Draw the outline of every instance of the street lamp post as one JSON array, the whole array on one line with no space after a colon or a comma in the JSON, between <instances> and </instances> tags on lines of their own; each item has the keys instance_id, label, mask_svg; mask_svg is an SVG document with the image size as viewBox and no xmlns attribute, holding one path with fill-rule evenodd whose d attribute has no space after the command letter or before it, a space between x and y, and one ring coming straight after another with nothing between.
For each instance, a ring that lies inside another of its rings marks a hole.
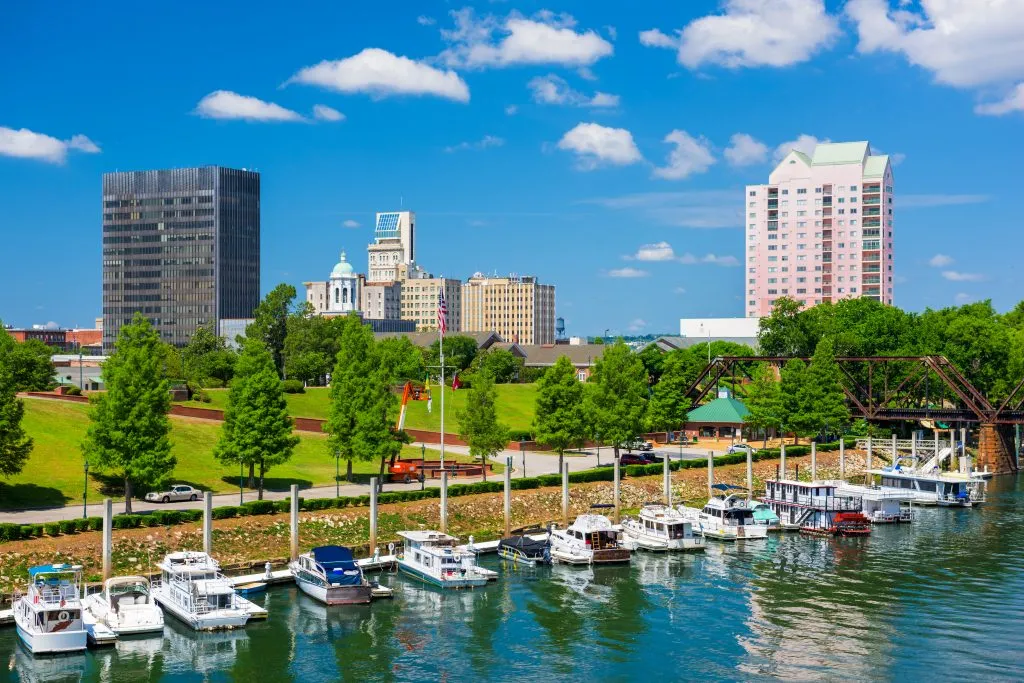
<instances>
[{"instance_id":1,"label":"street lamp post","mask_svg":"<svg viewBox=\"0 0 1024 683\"><path fill-rule=\"evenodd\" d=\"M335 449L336 469L336 474L335 478L336 482L336 498L340 497L340 454L338 449Z\"/></svg>"},{"instance_id":2,"label":"street lamp post","mask_svg":"<svg viewBox=\"0 0 1024 683\"><path fill-rule=\"evenodd\" d=\"M243 464L240 460L239 467L240 465L239 483L240 501L240 505L244 504L243 489Z\"/></svg>"},{"instance_id":3,"label":"street lamp post","mask_svg":"<svg viewBox=\"0 0 1024 683\"><path fill-rule=\"evenodd\" d=\"M425 469L424 465L425 461L425 443L421 443L421 462L420 471L421 491L425 489Z\"/></svg>"},{"instance_id":4,"label":"street lamp post","mask_svg":"<svg viewBox=\"0 0 1024 683\"><path fill-rule=\"evenodd\" d=\"M522 462L522 471L523 469L522 477L525 478L526 476L526 462L525 457L526 443L525 439L521 438L519 443L520 447Z\"/></svg>"},{"instance_id":5,"label":"street lamp post","mask_svg":"<svg viewBox=\"0 0 1024 683\"><path fill-rule=\"evenodd\" d=\"M597 466L600 466L600 451L601 445L600 436L599 432L595 432L596 453L597 461Z\"/></svg>"},{"instance_id":6,"label":"street lamp post","mask_svg":"<svg viewBox=\"0 0 1024 683\"><path fill-rule=\"evenodd\" d=\"M86 460L84 464L84 476L83 499L83 518L87 518L87 501L88 479L89 462Z\"/></svg>"}]
</instances>

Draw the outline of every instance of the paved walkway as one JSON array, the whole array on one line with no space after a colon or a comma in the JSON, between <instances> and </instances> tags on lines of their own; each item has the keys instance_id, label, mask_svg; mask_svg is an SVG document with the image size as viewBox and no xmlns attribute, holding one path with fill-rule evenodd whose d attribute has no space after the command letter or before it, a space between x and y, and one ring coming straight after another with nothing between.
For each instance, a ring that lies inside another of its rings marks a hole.
<instances>
[{"instance_id":1,"label":"paved walkway","mask_svg":"<svg viewBox=\"0 0 1024 683\"><path fill-rule=\"evenodd\" d=\"M525 452L526 473L523 473L523 453L516 451L503 451L491 460L495 463L504 464L506 456L512 456L513 478L558 473L558 455L550 452ZM0 512L0 523L13 523L24 524L52 522L83 517L83 506L79 504L62 507L12 512ZM606 465L612 462L613 450L609 447L565 454L565 460L571 472L594 468L600 463ZM331 484L299 489L302 498L319 498L367 495L369 484L342 484L338 488ZM202 500L169 503L165 504L136 500L132 502L133 513L159 509L202 509ZM240 497L239 492L214 494L213 507L233 505L258 499L258 493L247 488ZM420 482L407 483L384 483L384 491L420 490ZM681 451L685 459L707 458L707 449L687 449ZM284 500L291 492L264 490L264 500ZM88 505L86 516L102 516L102 500ZM672 459L679 458L679 448L656 449L655 454L666 454ZM449 478L449 484L480 482L482 477ZM446 453L468 454L467 447L446 446ZM440 479L430 479L424 483L428 487L440 486ZM123 511L124 503L115 501L114 506L115 515ZM501 480L502 475L490 475L491 479Z\"/></svg>"}]
</instances>

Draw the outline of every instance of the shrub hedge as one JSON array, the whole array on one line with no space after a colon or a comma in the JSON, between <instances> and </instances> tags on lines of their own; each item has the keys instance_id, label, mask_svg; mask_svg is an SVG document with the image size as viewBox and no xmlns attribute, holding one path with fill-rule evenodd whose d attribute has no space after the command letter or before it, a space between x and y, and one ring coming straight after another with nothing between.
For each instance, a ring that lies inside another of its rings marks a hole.
<instances>
[{"instance_id":1,"label":"shrub hedge","mask_svg":"<svg viewBox=\"0 0 1024 683\"><path fill-rule=\"evenodd\" d=\"M282 382L284 392L291 394L305 393L305 387L302 381L294 379L287 379Z\"/></svg>"}]
</instances>

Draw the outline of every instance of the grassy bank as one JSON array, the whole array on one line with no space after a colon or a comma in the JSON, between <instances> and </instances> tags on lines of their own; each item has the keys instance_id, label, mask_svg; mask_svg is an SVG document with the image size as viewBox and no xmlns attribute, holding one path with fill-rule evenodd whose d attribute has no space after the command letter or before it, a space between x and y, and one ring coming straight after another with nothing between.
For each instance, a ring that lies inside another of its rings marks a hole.
<instances>
[{"instance_id":1,"label":"grassy bank","mask_svg":"<svg viewBox=\"0 0 1024 683\"><path fill-rule=\"evenodd\" d=\"M510 429L523 430L530 429L536 398L536 384L498 384L496 388L499 417ZM290 414L294 416L327 419L330 390L323 388L309 388L303 394L286 394ZM434 397L429 413L427 401L409 401L405 426L410 429L440 431L440 398L436 384L431 389ZM457 432L456 412L465 408L466 391L452 391L450 386L445 389L446 415L446 431ZM228 389L213 389L206 392L211 399L210 403L182 402L183 406L223 409L227 406Z\"/></svg>"},{"instance_id":2,"label":"grassy bank","mask_svg":"<svg viewBox=\"0 0 1024 683\"><path fill-rule=\"evenodd\" d=\"M7 510L65 505L83 500L84 459L79 446L88 429L87 405L60 401L27 399L25 403L24 429L34 440L34 449L26 466L20 474L0 482L0 509ZM220 423L172 417L172 450L178 461L172 480L216 492L238 491L238 469L221 465L213 456L213 448L219 435ZM303 487L334 484L335 463L327 448L326 436L299 432L300 441L290 462L268 471L265 487L274 490L286 490L293 482ZM102 496L123 497L122 483L106 476L92 467L89 479L89 499L98 501ZM354 472L374 475L378 470L378 463L355 462ZM419 447L408 446L403 449L403 457L420 457ZM438 457L438 452L427 449L427 458Z\"/></svg>"}]
</instances>

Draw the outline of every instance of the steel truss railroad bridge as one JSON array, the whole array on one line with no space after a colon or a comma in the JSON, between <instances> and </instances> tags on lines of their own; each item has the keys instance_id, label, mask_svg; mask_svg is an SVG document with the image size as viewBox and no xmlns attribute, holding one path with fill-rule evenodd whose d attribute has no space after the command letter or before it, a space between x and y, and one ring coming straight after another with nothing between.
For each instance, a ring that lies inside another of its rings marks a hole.
<instances>
[{"instance_id":1,"label":"steel truss railroad bridge","mask_svg":"<svg viewBox=\"0 0 1024 683\"><path fill-rule=\"evenodd\" d=\"M1014 425L1024 424L1024 379L1020 380L1006 398L996 404L989 401L945 356L922 356L836 357L844 392L854 415L872 421L911 421L930 420L949 423L980 423L980 463L997 472L1016 472ZM751 369L756 363L767 363L777 368L788 362L792 357L768 356L720 356L711 361L688 388L686 394L696 405L725 380L730 380L733 386L745 379L752 380Z\"/></svg>"}]
</instances>

